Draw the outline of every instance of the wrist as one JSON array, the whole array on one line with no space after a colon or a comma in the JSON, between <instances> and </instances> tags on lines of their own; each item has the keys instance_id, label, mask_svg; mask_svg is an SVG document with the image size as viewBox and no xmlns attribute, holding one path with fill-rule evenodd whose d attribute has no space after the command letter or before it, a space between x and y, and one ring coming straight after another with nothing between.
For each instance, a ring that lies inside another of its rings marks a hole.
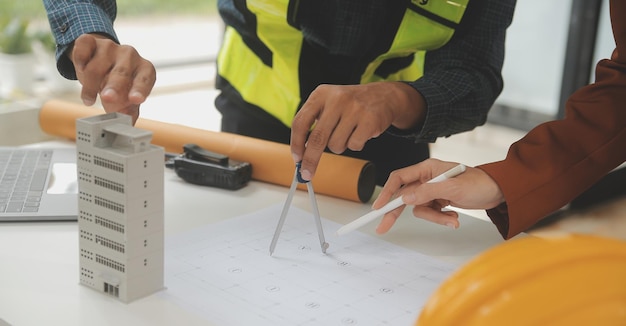
<instances>
[{"instance_id":1,"label":"wrist","mask_svg":"<svg viewBox=\"0 0 626 326\"><path fill-rule=\"evenodd\" d=\"M394 84L394 88L396 91L393 95L397 101L396 106L396 112L392 126L402 130L413 129L423 124L426 116L426 103L423 97L416 89L404 82L390 82Z\"/></svg>"}]
</instances>

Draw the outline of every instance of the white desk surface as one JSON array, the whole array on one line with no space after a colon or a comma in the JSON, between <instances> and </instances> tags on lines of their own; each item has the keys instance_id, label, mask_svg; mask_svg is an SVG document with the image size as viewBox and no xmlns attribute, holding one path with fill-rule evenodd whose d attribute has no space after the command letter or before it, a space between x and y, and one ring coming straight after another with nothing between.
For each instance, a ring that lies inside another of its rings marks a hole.
<instances>
[{"instance_id":1,"label":"white desk surface","mask_svg":"<svg viewBox=\"0 0 626 326\"><path fill-rule=\"evenodd\" d=\"M29 223L0 223L0 326L3 320L13 326L36 325L187 325L208 325L208 321L195 315L158 295L152 295L127 304L79 285L77 222L33 222ZM289 188L254 181L239 191L230 191L187 184L176 176L174 172L165 169L165 237L196 227L252 212L285 201ZM503 242L494 225L486 221L462 214L460 218L461 228L454 230L414 218L408 209L383 239L459 266L486 249ZM330 220L344 224L369 211L371 203L362 204L318 194L317 199L321 216ZM306 191L298 191L294 197L292 205L310 212L310 207ZM375 223L363 227L360 231L374 235ZM48 142L45 146L68 146L67 142Z\"/></svg>"}]
</instances>

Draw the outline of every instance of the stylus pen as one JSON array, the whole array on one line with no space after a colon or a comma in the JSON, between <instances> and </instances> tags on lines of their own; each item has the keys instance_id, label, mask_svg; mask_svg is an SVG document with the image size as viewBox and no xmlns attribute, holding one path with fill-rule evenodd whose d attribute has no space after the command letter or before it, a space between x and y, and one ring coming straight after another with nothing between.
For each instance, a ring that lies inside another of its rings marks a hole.
<instances>
[{"instance_id":1,"label":"stylus pen","mask_svg":"<svg viewBox=\"0 0 626 326\"><path fill-rule=\"evenodd\" d=\"M377 218L403 205L402 197L398 197L379 209L374 210L339 228L336 233L338 235L343 235L359 228L371 222ZM434 183L443 181L458 175L464 172L466 168L462 163L443 173L428 181L427 183Z\"/></svg>"}]
</instances>

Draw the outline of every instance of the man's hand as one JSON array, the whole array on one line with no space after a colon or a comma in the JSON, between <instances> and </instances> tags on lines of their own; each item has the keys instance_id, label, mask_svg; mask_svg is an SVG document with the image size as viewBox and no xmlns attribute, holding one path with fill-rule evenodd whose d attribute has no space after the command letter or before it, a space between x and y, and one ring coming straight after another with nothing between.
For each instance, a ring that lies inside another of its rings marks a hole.
<instances>
[{"instance_id":1,"label":"man's hand","mask_svg":"<svg viewBox=\"0 0 626 326\"><path fill-rule=\"evenodd\" d=\"M458 176L436 183L426 183L431 179L459 164L433 159L429 159L420 163L401 169L392 172L373 205L374 210L380 208L390 201L392 197L402 196L405 205L413 205L413 215L435 223L454 228L459 228L458 213L451 211L442 211L443 208L449 205L460 208L469 209L489 209L495 207L504 201L504 195L495 181L486 173L482 169L466 167L466 171ZM386 233L393 225L402 212L405 206L388 213L384 216L376 230L380 234Z\"/></svg>"},{"instance_id":2,"label":"man's hand","mask_svg":"<svg viewBox=\"0 0 626 326\"><path fill-rule=\"evenodd\" d=\"M94 104L99 93L105 112L118 112L130 115L134 125L139 115L139 107L146 99L150 93L156 80L156 72L152 63L141 57L133 47L124 45L119 45L106 37L96 34L84 34L75 40L73 48L67 52L75 68L77 77L82 86L81 97L84 104L90 106Z\"/></svg>"},{"instance_id":3,"label":"man's hand","mask_svg":"<svg viewBox=\"0 0 626 326\"><path fill-rule=\"evenodd\" d=\"M401 129L407 129L423 122L425 115L425 104L421 95L413 87L401 82L377 82L363 85L320 85L311 94L293 120L291 135L291 149L293 157L296 162L302 162L301 173L303 179L309 180L313 177L322 154L327 147L334 153L339 154L348 149L355 151L362 150L365 144L369 139L377 137L392 125Z\"/></svg>"}]
</instances>

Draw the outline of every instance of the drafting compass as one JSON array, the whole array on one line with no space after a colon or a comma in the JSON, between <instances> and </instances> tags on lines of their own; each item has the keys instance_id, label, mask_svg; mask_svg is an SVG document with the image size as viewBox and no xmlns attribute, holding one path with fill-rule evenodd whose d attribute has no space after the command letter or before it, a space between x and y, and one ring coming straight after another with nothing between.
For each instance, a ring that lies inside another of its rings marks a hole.
<instances>
[{"instance_id":1,"label":"drafting compass","mask_svg":"<svg viewBox=\"0 0 626 326\"><path fill-rule=\"evenodd\" d=\"M322 252L325 253L329 245L325 240L318 208L312 184L312 182L302 179L300 172L301 163L299 161L296 165L294 176L286 201L282 210L280 218L270 245L270 256L272 255L283 226L286 217L298 184L299 183L306 183L308 194L311 204L317 229Z\"/></svg>"}]
</instances>

